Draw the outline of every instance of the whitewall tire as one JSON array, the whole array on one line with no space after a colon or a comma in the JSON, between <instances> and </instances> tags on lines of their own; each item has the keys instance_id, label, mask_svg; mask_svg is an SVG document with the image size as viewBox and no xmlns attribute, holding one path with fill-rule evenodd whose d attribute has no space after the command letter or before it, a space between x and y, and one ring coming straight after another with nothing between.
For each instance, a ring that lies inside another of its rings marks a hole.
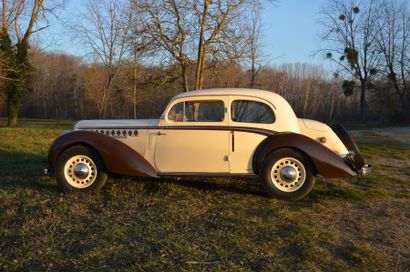
<instances>
[{"instance_id":1,"label":"whitewall tire","mask_svg":"<svg viewBox=\"0 0 410 272\"><path fill-rule=\"evenodd\" d=\"M293 149L284 148L275 151L270 154L265 161L264 164L262 173L263 183L266 190L269 194L275 197L286 200L299 200L309 194L313 187L315 182L314 175L315 171L310 159Z\"/></svg>"},{"instance_id":2,"label":"whitewall tire","mask_svg":"<svg viewBox=\"0 0 410 272\"><path fill-rule=\"evenodd\" d=\"M91 148L78 145L69 148L62 152L62 153L57 160L55 172L56 179L60 187L65 191L97 191L103 187L107 179L107 174L103 163L98 154Z\"/></svg>"}]
</instances>

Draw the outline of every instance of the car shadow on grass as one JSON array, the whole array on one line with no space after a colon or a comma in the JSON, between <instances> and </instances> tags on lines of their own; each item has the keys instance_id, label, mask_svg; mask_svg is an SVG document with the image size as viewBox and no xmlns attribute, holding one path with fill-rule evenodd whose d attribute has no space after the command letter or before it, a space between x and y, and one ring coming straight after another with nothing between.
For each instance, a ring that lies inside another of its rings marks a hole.
<instances>
[{"instance_id":1,"label":"car shadow on grass","mask_svg":"<svg viewBox=\"0 0 410 272\"><path fill-rule=\"evenodd\" d=\"M51 178L44 175L43 171L45 166L47 165L47 160L45 155L14 151L12 152L0 149L0 188L31 189L53 192L58 192L58 188L56 184L53 184Z\"/></svg>"},{"instance_id":2,"label":"car shadow on grass","mask_svg":"<svg viewBox=\"0 0 410 272\"><path fill-rule=\"evenodd\" d=\"M213 192L220 191L229 193L249 195L259 196L267 198L270 197L263 190L261 185L258 182L258 180L247 179L228 178L224 178L223 182L215 178L204 179L195 178L191 179L183 179L179 181L171 180L167 182L176 183L181 186L192 189L195 189L208 192Z\"/></svg>"},{"instance_id":3,"label":"car shadow on grass","mask_svg":"<svg viewBox=\"0 0 410 272\"><path fill-rule=\"evenodd\" d=\"M203 192L207 193L209 192L218 193L216 192L245 195L261 196L259 197L269 198L269 195L263 191L262 185L260 184L258 179L243 179L226 177L222 178L209 177L196 178L192 177L176 178L175 179L169 178L163 178L159 179L153 178L131 177L126 177L115 175L110 175L110 183L114 186L122 182L131 181L143 186L143 191L147 194L159 194L164 193L171 188L177 188L190 191L193 190L197 191L198 193Z\"/></svg>"},{"instance_id":4,"label":"car shadow on grass","mask_svg":"<svg viewBox=\"0 0 410 272\"><path fill-rule=\"evenodd\" d=\"M122 182L133 181L130 189L135 186L135 190L140 189L134 182L141 185L144 193L149 195L156 194L167 194L173 188L180 188L181 190L196 191L195 193L224 193L248 196L256 196L264 198L271 198L263 189L260 179L256 178L230 178L226 177L222 178L208 177L186 177L179 179L165 178L157 179L153 178L127 177L115 175L110 175L109 181L107 185L121 186ZM37 154L25 152L4 150L0 149L0 187L5 188L29 188L42 191L43 190L56 193L60 191L55 181L50 177L44 175L43 170L47 163L46 154ZM332 182L325 182L319 179L319 181L322 185L317 184L313 191L303 202L312 204L324 199L344 199L350 201L355 201L362 200L365 192L354 188L343 188ZM106 187L101 190L107 190Z\"/></svg>"},{"instance_id":5,"label":"car shadow on grass","mask_svg":"<svg viewBox=\"0 0 410 272\"><path fill-rule=\"evenodd\" d=\"M27 189L39 191L45 191L51 193L57 193L61 192L58 187L57 184L53 184L49 182L44 182L42 177L30 177L32 178L27 177L3 176L4 177L0 176L0 189ZM48 177L44 177L44 178L48 178L49 179Z\"/></svg>"},{"instance_id":6,"label":"car shadow on grass","mask_svg":"<svg viewBox=\"0 0 410 272\"><path fill-rule=\"evenodd\" d=\"M0 176L28 176L30 177L43 175L44 168L47 164L47 160L46 155L15 151L9 151L0 149L0 162L1 160L0 169Z\"/></svg>"}]
</instances>

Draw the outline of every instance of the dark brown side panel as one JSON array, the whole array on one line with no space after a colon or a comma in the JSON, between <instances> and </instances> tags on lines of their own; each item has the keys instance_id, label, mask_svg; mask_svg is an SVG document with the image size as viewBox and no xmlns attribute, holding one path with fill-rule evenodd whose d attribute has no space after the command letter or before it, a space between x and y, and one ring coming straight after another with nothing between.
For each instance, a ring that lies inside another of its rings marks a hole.
<instances>
[{"instance_id":1,"label":"dark brown side panel","mask_svg":"<svg viewBox=\"0 0 410 272\"><path fill-rule=\"evenodd\" d=\"M146 176L157 177L157 170L142 156L134 150L125 144L113 138L93 132L87 131L72 131L57 138L51 146L48 155L48 159L50 170L54 171L55 166L58 156L67 148L74 145L87 145L95 149L101 157L107 169L110 173L134 176Z\"/></svg>"},{"instance_id":2,"label":"dark brown side panel","mask_svg":"<svg viewBox=\"0 0 410 272\"><path fill-rule=\"evenodd\" d=\"M301 151L310 157L318 173L319 174L327 178L346 177L358 175L348 166L343 159L323 145L303 135L292 133L279 133L265 139L258 147L255 153L253 161L253 165L256 174L262 169L265 158L273 151L280 148L293 148Z\"/></svg>"}]
</instances>

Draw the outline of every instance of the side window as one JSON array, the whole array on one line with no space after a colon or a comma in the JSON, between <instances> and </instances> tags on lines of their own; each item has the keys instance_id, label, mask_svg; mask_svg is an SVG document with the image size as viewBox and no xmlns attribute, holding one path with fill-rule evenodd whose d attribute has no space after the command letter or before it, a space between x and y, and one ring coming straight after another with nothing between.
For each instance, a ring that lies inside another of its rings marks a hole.
<instances>
[{"instance_id":1,"label":"side window","mask_svg":"<svg viewBox=\"0 0 410 272\"><path fill-rule=\"evenodd\" d=\"M168 114L168 119L175 122L183 122L184 105L183 101L182 103L175 104L171 109Z\"/></svg>"},{"instance_id":2,"label":"side window","mask_svg":"<svg viewBox=\"0 0 410 272\"><path fill-rule=\"evenodd\" d=\"M168 114L168 120L176 122L222 122L224 119L224 105L223 101L188 101L176 104L172 107Z\"/></svg>"},{"instance_id":3,"label":"side window","mask_svg":"<svg viewBox=\"0 0 410 272\"><path fill-rule=\"evenodd\" d=\"M271 108L267 105L263 103L255 101L245 100L236 100L232 102L231 109L231 117L234 122L254 123L269 124L274 123L275 119L275 115Z\"/></svg>"}]
</instances>

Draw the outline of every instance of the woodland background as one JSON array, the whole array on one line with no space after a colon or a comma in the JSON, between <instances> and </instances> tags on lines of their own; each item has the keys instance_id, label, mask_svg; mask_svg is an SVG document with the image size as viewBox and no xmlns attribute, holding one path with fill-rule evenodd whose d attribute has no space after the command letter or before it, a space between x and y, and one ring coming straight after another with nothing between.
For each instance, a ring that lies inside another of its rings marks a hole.
<instances>
[{"instance_id":1,"label":"woodland background","mask_svg":"<svg viewBox=\"0 0 410 272\"><path fill-rule=\"evenodd\" d=\"M408 1L367 0L363 1L345 0L330 0L323 6L317 32L323 38L323 47L316 52L330 63L326 68L307 63L274 64L263 53L260 37L264 35L261 20L262 1L253 0L171 0L167 1L107 0L97 1L85 0L79 10L83 17L67 26L67 34L87 44L89 53L83 57L45 51L32 37L50 23L49 17L58 17L57 11L64 8L64 1L30 0L2 0L2 8L0 50L0 116L8 116L9 126L17 126L17 117L54 119L125 118L158 118L171 97L183 91L221 87L248 87L277 92L288 100L299 117L316 119L328 122L341 121L360 122L409 123L410 94L410 5ZM279 44L282 37L276 37Z\"/></svg>"}]
</instances>

